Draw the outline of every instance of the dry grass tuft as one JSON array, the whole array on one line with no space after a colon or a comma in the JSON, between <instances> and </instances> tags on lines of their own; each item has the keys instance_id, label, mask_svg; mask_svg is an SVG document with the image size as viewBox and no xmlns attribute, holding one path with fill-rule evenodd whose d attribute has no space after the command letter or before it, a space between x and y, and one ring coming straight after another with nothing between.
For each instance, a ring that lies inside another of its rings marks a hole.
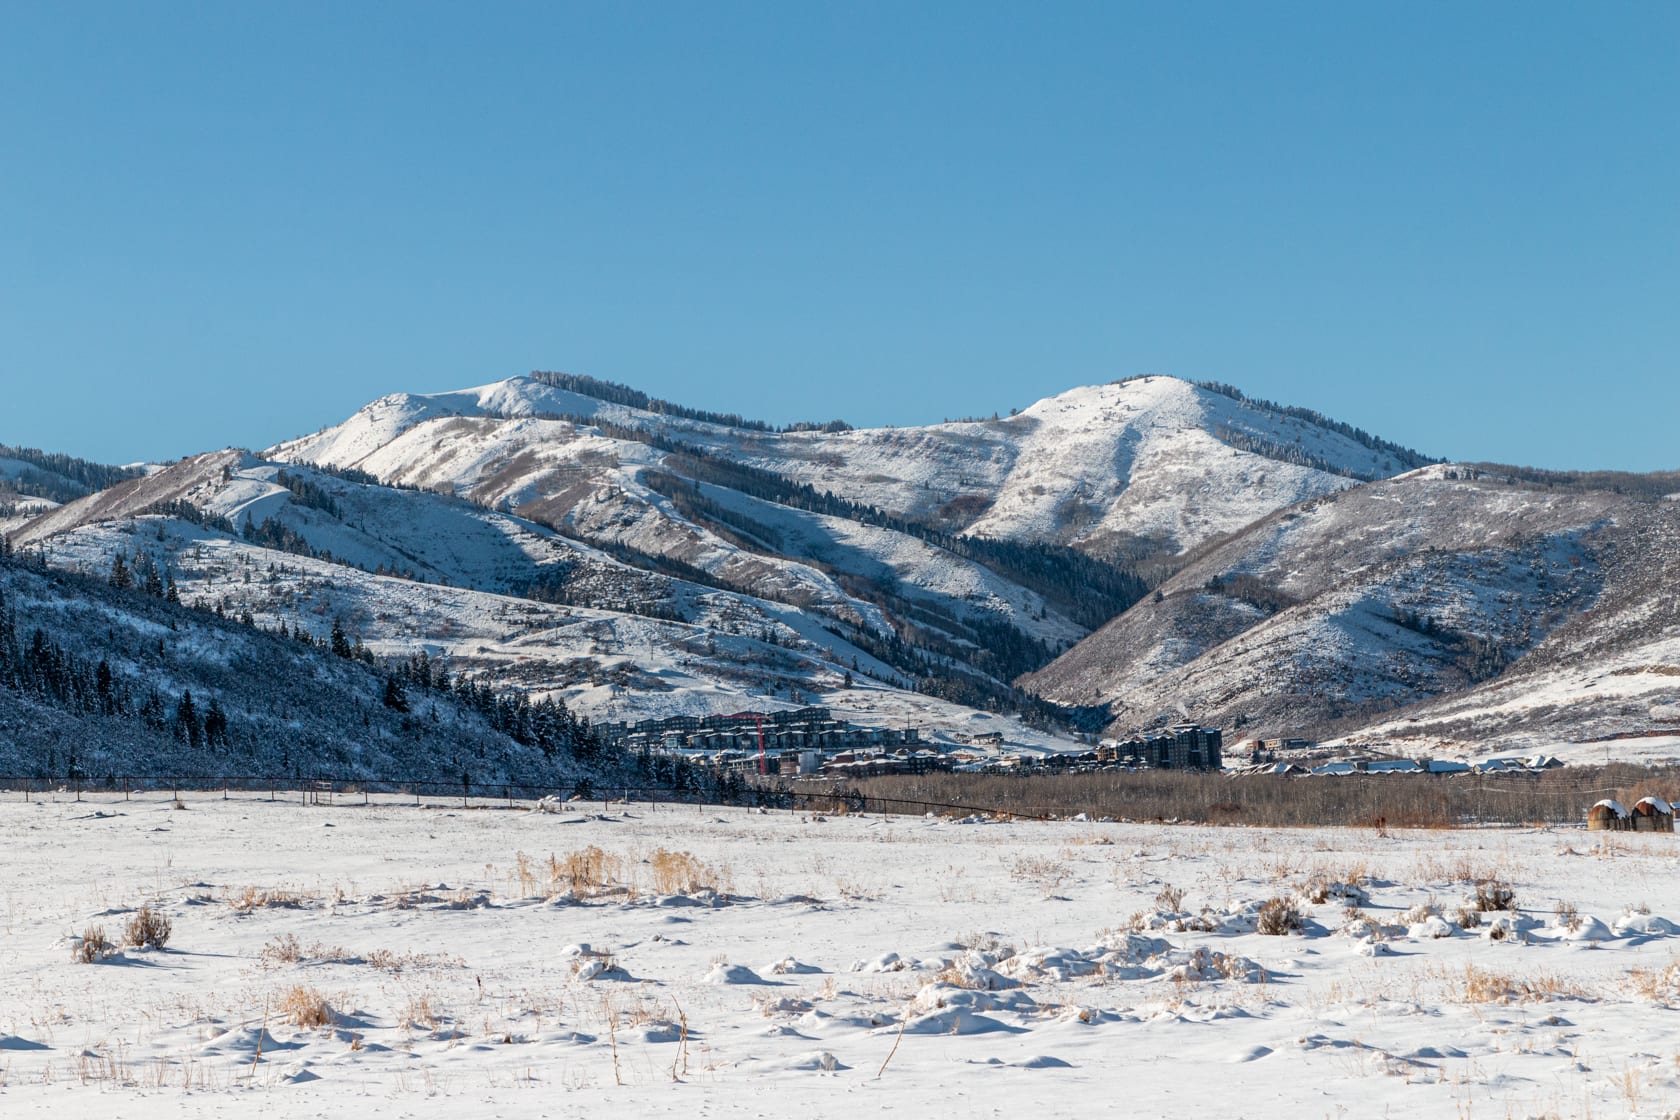
<instances>
[{"instance_id":1,"label":"dry grass tuft","mask_svg":"<svg viewBox=\"0 0 1680 1120\"><path fill-rule=\"evenodd\" d=\"M411 1028L418 1027L429 1031L435 1030L444 1017L433 1006L429 993L415 993L410 996L402 1014L403 1022Z\"/></svg>"},{"instance_id":2,"label":"dry grass tuft","mask_svg":"<svg viewBox=\"0 0 1680 1120\"><path fill-rule=\"evenodd\" d=\"M116 947L110 942L101 926L91 925L86 928L72 950L72 960L81 963L95 963L106 959L116 952Z\"/></svg>"},{"instance_id":3,"label":"dry grass tuft","mask_svg":"<svg viewBox=\"0 0 1680 1120\"><path fill-rule=\"evenodd\" d=\"M578 897L588 897L624 889L623 859L593 845L558 858L551 854L547 865L550 893L562 893L568 891Z\"/></svg>"},{"instance_id":4,"label":"dry grass tuft","mask_svg":"<svg viewBox=\"0 0 1680 1120\"><path fill-rule=\"evenodd\" d=\"M1497 878L1488 878L1476 884L1474 902L1475 907L1479 912L1510 911L1516 910L1515 893L1510 885Z\"/></svg>"},{"instance_id":5,"label":"dry grass tuft","mask_svg":"<svg viewBox=\"0 0 1680 1120\"><path fill-rule=\"evenodd\" d=\"M230 895L228 901L231 908L242 914L259 909L276 908L297 909L305 905L302 896L295 892L274 888L260 888L253 886L246 886L236 893Z\"/></svg>"},{"instance_id":6,"label":"dry grass tuft","mask_svg":"<svg viewBox=\"0 0 1680 1120\"><path fill-rule=\"evenodd\" d=\"M1554 974L1539 974L1523 978L1492 972L1468 963L1457 977L1455 996L1459 1002L1504 1004L1538 1002L1555 999L1591 999L1591 993L1576 983Z\"/></svg>"},{"instance_id":7,"label":"dry grass tuft","mask_svg":"<svg viewBox=\"0 0 1680 1120\"><path fill-rule=\"evenodd\" d=\"M315 1029L330 1026L334 1020L334 1015L325 998L315 989L296 984L281 994L278 1005L281 1015L299 1029Z\"/></svg>"},{"instance_id":8,"label":"dry grass tuft","mask_svg":"<svg viewBox=\"0 0 1680 1120\"><path fill-rule=\"evenodd\" d=\"M689 895L705 891L723 894L733 881L725 870L708 865L687 851L675 851L659 848L652 853L648 861L651 868L654 893L662 895Z\"/></svg>"},{"instance_id":9,"label":"dry grass tuft","mask_svg":"<svg viewBox=\"0 0 1680 1120\"><path fill-rule=\"evenodd\" d=\"M1010 877L1016 881L1035 885L1042 895L1048 898L1055 895L1071 872L1066 860L1047 856L1034 857L1020 857L1013 861L1010 867Z\"/></svg>"},{"instance_id":10,"label":"dry grass tuft","mask_svg":"<svg viewBox=\"0 0 1680 1120\"><path fill-rule=\"evenodd\" d=\"M1635 991L1648 1000L1670 1006L1680 999L1680 960L1673 960L1666 967L1649 969L1635 968L1629 970L1628 977Z\"/></svg>"},{"instance_id":11,"label":"dry grass tuft","mask_svg":"<svg viewBox=\"0 0 1680 1120\"><path fill-rule=\"evenodd\" d=\"M1296 906L1290 901L1280 897L1275 897L1262 904L1257 917L1257 932L1264 935L1279 936L1299 932L1302 927L1302 918Z\"/></svg>"},{"instance_id":12,"label":"dry grass tuft","mask_svg":"<svg viewBox=\"0 0 1680 1120\"><path fill-rule=\"evenodd\" d=\"M129 920L125 928L125 943L129 946L161 950L167 943L172 933L172 921L168 916L147 906L143 906Z\"/></svg>"},{"instance_id":13,"label":"dry grass tuft","mask_svg":"<svg viewBox=\"0 0 1680 1120\"><path fill-rule=\"evenodd\" d=\"M343 946L330 946L317 941L305 947L295 935L288 933L274 938L259 951L259 959L265 966L270 968L306 962L317 964L363 964L362 958Z\"/></svg>"},{"instance_id":14,"label":"dry grass tuft","mask_svg":"<svg viewBox=\"0 0 1680 1120\"><path fill-rule=\"evenodd\" d=\"M443 967L466 968L464 959L443 954L413 952L399 953L384 949L376 949L365 954L364 963L375 969L396 974L412 969L439 968Z\"/></svg>"}]
</instances>

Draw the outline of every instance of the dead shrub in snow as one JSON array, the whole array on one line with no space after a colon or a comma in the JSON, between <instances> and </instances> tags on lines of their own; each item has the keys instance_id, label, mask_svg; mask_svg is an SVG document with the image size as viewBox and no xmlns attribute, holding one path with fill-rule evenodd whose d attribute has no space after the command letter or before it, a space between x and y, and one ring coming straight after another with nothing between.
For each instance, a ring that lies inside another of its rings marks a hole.
<instances>
[{"instance_id":1,"label":"dead shrub in snow","mask_svg":"<svg viewBox=\"0 0 1680 1120\"><path fill-rule=\"evenodd\" d=\"M319 942L304 946L295 935L287 933L274 938L259 951L259 959L265 967L271 968L306 962L316 964L352 964L363 963L362 958L344 947L327 945Z\"/></svg>"},{"instance_id":2,"label":"dead shrub in snow","mask_svg":"<svg viewBox=\"0 0 1680 1120\"><path fill-rule=\"evenodd\" d=\"M651 853L648 861L651 869L654 892L661 895L689 895L706 891L723 894L732 881L732 877L722 870L708 865L687 851L676 851L660 848Z\"/></svg>"},{"instance_id":3,"label":"dead shrub in snow","mask_svg":"<svg viewBox=\"0 0 1680 1120\"><path fill-rule=\"evenodd\" d=\"M1183 889L1167 884L1157 894L1154 901L1158 910L1174 913L1180 912L1185 893Z\"/></svg>"},{"instance_id":4,"label":"dead shrub in snow","mask_svg":"<svg viewBox=\"0 0 1680 1120\"><path fill-rule=\"evenodd\" d=\"M161 949L167 944L172 932L172 922L168 916L147 906L143 906L129 920L125 928L125 943L133 947Z\"/></svg>"},{"instance_id":5,"label":"dead shrub in snow","mask_svg":"<svg viewBox=\"0 0 1680 1120\"><path fill-rule=\"evenodd\" d=\"M229 896L228 902L231 908L242 914L258 909L275 908L297 909L303 907L303 899L298 893L286 890L246 886L236 893Z\"/></svg>"},{"instance_id":6,"label":"dead shrub in snow","mask_svg":"<svg viewBox=\"0 0 1680 1120\"><path fill-rule=\"evenodd\" d=\"M548 857L549 887L553 893L568 891L581 898L622 889L623 877L623 862L621 857L607 853L594 845L569 853L564 858Z\"/></svg>"},{"instance_id":7,"label":"dead shrub in snow","mask_svg":"<svg viewBox=\"0 0 1680 1120\"><path fill-rule=\"evenodd\" d=\"M367 953L363 962L374 969L395 974L409 969L443 967L463 968L467 965L462 958L439 954L413 952L399 953L384 949L376 949Z\"/></svg>"},{"instance_id":8,"label":"dead shrub in snow","mask_svg":"<svg viewBox=\"0 0 1680 1120\"><path fill-rule=\"evenodd\" d=\"M837 892L842 899L851 902L878 901L882 896L881 890L858 879L843 877L836 877L835 882Z\"/></svg>"},{"instance_id":9,"label":"dead shrub in snow","mask_svg":"<svg viewBox=\"0 0 1680 1120\"><path fill-rule=\"evenodd\" d=\"M294 985L282 993L277 1007L284 1018L300 1029L315 1029L329 1026L333 1021L333 1013L326 999L317 990L301 985Z\"/></svg>"},{"instance_id":10,"label":"dead shrub in snow","mask_svg":"<svg viewBox=\"0 0 1680 1120\"><path fill-rule=\"evenodd\" d=\"M538 882L537 875L529 855L521 850L515 853L515 874L519 887L519 897L524 898L529 898L536 894L536 887Z\"/></svg>"},{"instance_id":11,"label":"dead shrub in snow","mask_svg":"<svg viewBox=\"0 0 1680 1120\"><path fill-rule=\"evenodd\" d=\"M1497 878L1488 878L1476 884L1474 902L1476 909L1481 912L1511 911L1516 909L1514 890L1510 885Z\"/></svg>"},{"instance_id":12,"label":"dead shrub in snow","mask_svg":"<svg viewBox=\"0 0 1680 1120\"><path fill-rule=\"evenodd\" d=\"M1481 911L1472 906L1466 906L1458 910L1455 919L1461 929L1468 930L1480 927L1482 923Z\"/></svg>"},{"instance_id":13,"label":"dead shrub in snow","mask_svg":"<svg viewBox=\"0 0 1680 1120\"><path fill-rule=\"evenodd\" d=\"M106 959L116 951L115 947L107 938L102 926L90 925L85 930L72 948L72 959L79 963L94 963Z\"/></svg>"},{"instance_id":14,"label":"dead shrub in snow","mask_svg":"<svg viewBox=\"0 0 1680 1120\"><path fill-rule=\"evenodd\" d=\"M1302 921L1299 911L1291 901L1280 897L1274 897L1260 906L1257 918L1256 932L1275 937L1301 931Z\"/></svg>"},{"instance_id":15,"label":"dead shrub in snow","mask_svg":"<svg viewBox=\"0 0 1680 1120\"><path fill-rule=\"evenodd\" d=\"M434 1007L429 993L415 993L410 995L401 1016L402 1023L410 1029L419 1028L429 1031L435 1030L448 1018Z\"/></svg>"},{"instance_id":16,"label":"dead shrub in snow","mask_svg":"<svg viewBox=\"0 0 1680 1120\"><path fill-rule=\"evenodd\" d=\"M1402 917L1403 923L1408 926L1415 925L1426 921L1431 918L1440 916L1440 909L1433 896L1425 901L1417 903L1408 909Z\"/></svg>"},{"instance_id":17,"label":"dead shrub in snow","mask_svg":"<svg viewBox=\"0 0 1680 1120\"><path fill-rule=\"evenodd\" d=\"M1020 857L1011 863L1010 876L1016 881L1034 885L1046 898L1054 895L1068 875L1069 869L1065 860L1044 856L1040 857Z\"/></svg>"},{"instance_id":18,"label":"dead shrub in snow","mask_svg":"<svg viewBox=\"0 0 1680 1120\"><path fill-rule=\"evenodd\" d=\"M1555 920L1554 924L1556 928L1571 932L1577 931L1581 926L1582 920L1577 908L1571 903L1560 899L1556 904L1554 910Z\"/></svg>"},{"instance_id":19,"label":"dead shrub in snow","mask_svg":"<svg viewBox=\"0 0 1680 1120\"><path fill-rule=\"evenodd\" d=\"M1680 960L1673 960L1666 967L1649 969L1635 968L1629 970L1628 978L1635 991L1645 998L1654 1002L1670 1005L1680 999Z\"/></svg>"},{"instance_id":20,"label":"dead shrub in snow","mask_svg":"<svg viewBox=\"0 0 1680 1120\"><path fill-rule=\"evenodd\" d=\"M289 933L274 938L259 951L259 959L271 966L297 963L304 957L301 944L295 935Z\"/></svg>"},{"instance_id":21,"label":"dead shrub in snow","mask_svg":"<svg viewBox=\"0 0 1680 1120\"><path fill-rule=\"evenodd\" d=\"M1463 1003L1525 1003L1567 998L1590 999L1590 993L1574 982L1552 974L1543 974L1522 978L1496 973L1467 964L1457 978L1457 998Z\"/></svg>"}]
</instances>

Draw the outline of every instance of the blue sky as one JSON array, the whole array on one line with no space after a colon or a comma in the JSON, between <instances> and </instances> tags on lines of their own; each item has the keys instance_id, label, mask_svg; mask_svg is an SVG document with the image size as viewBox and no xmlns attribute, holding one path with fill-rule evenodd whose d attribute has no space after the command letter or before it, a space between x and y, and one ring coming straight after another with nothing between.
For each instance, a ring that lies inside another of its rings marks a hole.
<instances>
[{"instance_id":1,"label":"blue sky","mask_svg":"<svg viewBox=\"0 0 1680 1120\"><path fill-rule=\"evenodd\" d=\"M912 423L1018 407L1071 386L1149 372L1228 381L1252 394L1304 405L1438 455L1563 467L1680 468L1680 66L1680 7L1670 4L982 4L38 4L10 2L0 46L0 438L110 460L171 457L231 443L256 447L331 423L383 392L456 388L542 368L591 373L687 403L779 421L843 417L857 424Z\"/></svg>"}]
</instances>

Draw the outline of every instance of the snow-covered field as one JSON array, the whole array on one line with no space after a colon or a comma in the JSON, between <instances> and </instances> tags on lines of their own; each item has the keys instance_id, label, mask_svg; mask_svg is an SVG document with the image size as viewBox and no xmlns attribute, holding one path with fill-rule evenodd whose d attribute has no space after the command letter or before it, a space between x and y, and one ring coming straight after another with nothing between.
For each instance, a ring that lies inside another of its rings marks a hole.
<instances>
[{"instance_id":1,"label":"snow-covered field","mask_svg":"<svg viewBox=\"0 0 1680 1120\"><path fill-rule=\"evenodd\" d=\"M35 799L0 799L6 867L0 893L0 1116L356 1116L759 1115L1185 1115L1211 1108L1226 1116L1668 1116L1680 1101L1680 936L1680 841L1672 834L1593 834L1571 829L1381 833L1366 829L1276 831L1087 823L1037 824L593 804L587 810L348 799L333 807L215 795ZM85 964L71 959L81 933L97 925L115 942L144 903L171 920L168 944ZM1459 910L1486 879L1509 882L1520 911L1490 911L1469 931ZM1299 905L1302 930L1275 936L1254 932L1258 906L1277 897Z\"/></svg>"}]
</instances>

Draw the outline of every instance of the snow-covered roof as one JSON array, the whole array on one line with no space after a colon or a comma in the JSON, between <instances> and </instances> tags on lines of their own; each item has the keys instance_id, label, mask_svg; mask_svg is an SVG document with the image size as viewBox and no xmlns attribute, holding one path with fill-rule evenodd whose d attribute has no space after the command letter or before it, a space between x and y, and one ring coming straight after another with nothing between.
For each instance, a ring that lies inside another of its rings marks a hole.
<instances>
[{"instance_id":1,"label":"snow-covered roof","mask_svg":"<svg viewBox=\"0 0 1680 1120\"><path fill-rule=\"evenodd\" d=\"M1635 806L1635 812L1639 811L1642 807L1649 806L1651 811L1662 814L1672 815L1673 809L1669 802L1654 796L1648 796L1639 800Z\"/></svg>"},{"instance_id":2,"label":"snow-covered roof","mask_svg":"<svg viewBox=\"0 0 1680 1120\"><path fill-rule=\"evenodd\" d=\"M1594 804L1591 809L1595 810L1601 808L1609 808L1617 818L1625 818L1628 814L1626 808L1620 803L1613 799L1602 799Z\"/></svg>"}]
</instances>

